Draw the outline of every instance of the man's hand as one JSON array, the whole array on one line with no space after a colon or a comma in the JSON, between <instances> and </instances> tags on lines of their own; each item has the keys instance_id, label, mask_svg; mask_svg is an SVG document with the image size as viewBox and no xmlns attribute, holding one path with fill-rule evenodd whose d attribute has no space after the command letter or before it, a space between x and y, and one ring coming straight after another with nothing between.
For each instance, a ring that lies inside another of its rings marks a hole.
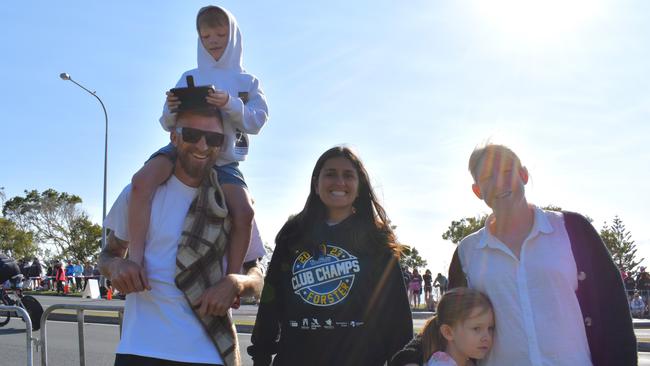
<instances>
[{"instance_id":1,"label":"man's hand","mask_svg":"<svg viewBox=\"0 0 650 366\"><path fill-rule=\"evenodd\" d=\"M210 91L208 92L208 96L206 96L206 100L208 104L214 105L218 108L223 108L228 102L230 97L228 93L224 91L218 90L214 91Z\"/></svg>"},{"instance_id":2,"label":"man's hand","mask_svg":"<svg viewBox=\"0 0 650 366\"><path fill-rule=\"evenodd\" d=\"M110 265L110 279L113 287L121 293L126 294L147 290L151 290L145 269L138 264L130 260L119 258L121 259L115 259Z\"/></svg>"},{"instance_id":3,"label":"man's hand","mask_svg":"<svg viewBox=\"0 0 650 366\"><path fill-rule=\"evenodd\" d=\"M198 312L200 316L210 315L217 316L221 316L226 315L229 308L235 304L238 299L238 296L241 290L236 275L228 275L220 280L217 284L207 289L194 305L199 307Z\"/></svg>"}]
</instances>

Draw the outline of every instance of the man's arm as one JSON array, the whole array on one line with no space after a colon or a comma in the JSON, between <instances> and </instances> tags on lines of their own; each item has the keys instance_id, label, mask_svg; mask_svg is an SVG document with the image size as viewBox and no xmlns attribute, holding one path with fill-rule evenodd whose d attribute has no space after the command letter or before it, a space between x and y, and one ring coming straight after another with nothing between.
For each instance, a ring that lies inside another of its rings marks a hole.
<instances>
[{"instance_id":1,"label":"man's arm","mask_svg":"<svg viewBox=\"0 0 650 366\"><path fill-rule=\"evenodd\" d=\"M259 297L263 286L263 275L256 261L244 263L245 274L230 274L221 279L217 284L207 289L194 305L199 307L198 313L203 316L208 314L210 315L223 316L233 304L238 296L249 297Z\"/></svg>"},{"instance_id":2,"label":"man's arm","mask_svg":"<svg viewBox=\"0 0 650 366\"><path fill-rule=\"evenodd\" d=\"M98 264L101 273L109 279L114 287L123 294L142 291L145 289L150 289L145 271L141 266L129 260L125 259L128 247L128 242L117 238L112 231L108 234L106 246L100 252Z\"/></svg>"},{"instance_id":3,"label":"man's arm","mask_svg":"<svg viewBox=\"0 0 650 366\"><path fill-rule=\"evenodd\" d=\"M101 273L102 274L110 279L111 277L111 267L115 262L125 258L128 247L128 242L120 239L115 236L113 231L109 231L106 246L101 251L98 258L98 266Z\"/></svg>"},{"instance_id":4,"label":"man's arm","mask_svg":"<svg viewBox=\"0 0 650 366\"><path fill-rule=\"evenodd\" d=\"M264 277L260 268L258 265L258 260L243 263L243 266L245 273L244 275L237 274L236 276L239 283L239 291L238 295L242 297L252 297L259 298L263 287L263 279Z\"/></svg>"}]
</instances>

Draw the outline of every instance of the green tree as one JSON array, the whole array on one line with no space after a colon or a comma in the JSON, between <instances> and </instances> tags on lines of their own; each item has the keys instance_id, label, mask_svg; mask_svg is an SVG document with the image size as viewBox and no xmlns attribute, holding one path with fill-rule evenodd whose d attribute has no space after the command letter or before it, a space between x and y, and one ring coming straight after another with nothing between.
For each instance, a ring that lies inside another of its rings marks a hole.
<instances>
[{"instance_id":1,"label":"green tree","mask_svg":"<svg viewBox=\"0 0 650 366\"><path fill-rule=\"evenodd\" d=\"M415 247L411 247L406 245L402 245L402 250L400 254L400 265L404 268L419 268L417 269L423 268L427 266L427 261L420 256L418 251Z\"/></svg>"},{"instance_id":2,"label":"green tree","mask_svg":"<svg viewBox=\"0 0 650 366\"><path fill-rule=\"evenodd\" d=\"M82 203L81 197L64 192L60 193L53 189L49 189L40 193L36 190L25 191L25 196L15 196L4 203L3 212L4 216L14 222L19 229L34 232L34 240L41 244L50 245L55 256L68 255L72 253L85 253L79 248L87 246L87 242L92 242L94 228L90 225L86 225L85 221L88 221L88 215L78 206ZM87 233L82 230L89 230ZM46 248L41 248L44 252Z\"/></svg>"},{"instance_id":3,"label":"green tree","mask_svg":"<svg viewBox=\"0 0 650 366\"><path fill-rule=\"evenodd\" d=\"M445 240L449 240L455 244L459 244L462 239L467 236L479 230L483 227L488 216L487 213L483 215L474 217L466 217L461 219L457 221L453 221L445 233L443 233L442 238Z\"/></svg>"},{"instance_id":4,"label":"green tree","mask_svg":"<svg viewBox=\"0 0 650 366\"><path fill-rule=\"evenodd\" d=\"M38 249L33 240L33 233L19 229L13 222L3 217L0 217L0 251L14 258L34 257Z\"/></svg>"},{"instance_id":5,"label":"green tree","mask_svg":"<svg viewBox=\"0 0 650 366\"><path fill-rule=\"evenodd\" d=\"M83 263L87 261L96 262L101 248L102 227L93 223L85 215L79 218L72 223L70 232L71 244L67 247L63 253L63 257L71 259L77 263Z\"/></svg>"},{"instance_id":6,"label":"green tree","mask_svg":"<svg viewBox=\"0 0 650 366\"><path fill-rule=\"evenodd\" d=\"M484 214L473 217L466 217L459 220L454 220L448 228L442 235L443 240L449 240L455 244L459 244L462 239L484 227L488 214ZM562 207L551 205L543 206L542 209L550 211L562 211Z\"/></svg>"},{"instance_id":7,"label":"green tree","mask_svg":"<svg viewBox=\"0 0 650 366\"><path fill-rule=\"evenodd\" d=\"M605 222L600 232L601 237L608 249L616 265L621 269L627 272L634 272L636 267L643 261L643 258L637 261L636 254L637 250L633 240L631 238L631 234L626 228L621 219L616 215L612 221L611 225L609 225Z\"/></svg>"}]
</instances>

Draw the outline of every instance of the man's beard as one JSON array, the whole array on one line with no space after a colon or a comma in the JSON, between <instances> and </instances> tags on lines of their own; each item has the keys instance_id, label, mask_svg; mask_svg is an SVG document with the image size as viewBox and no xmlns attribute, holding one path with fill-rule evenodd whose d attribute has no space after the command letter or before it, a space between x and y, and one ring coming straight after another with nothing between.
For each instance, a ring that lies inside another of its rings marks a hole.
<instances>
[{"instance_id":1,"label":"man's beard","mask_svg":"<svg viewBox=\"0 0 650 366\"><path fill-rule=\"evenodd\" d=\"M215 163L216 159L213 154L207 159L202 162L200 162L196 159L192 157L190 151L180 151L178 157L180 164L182 168L189 177L202 180L207 174Z\"/></svg>"}]
</instances>

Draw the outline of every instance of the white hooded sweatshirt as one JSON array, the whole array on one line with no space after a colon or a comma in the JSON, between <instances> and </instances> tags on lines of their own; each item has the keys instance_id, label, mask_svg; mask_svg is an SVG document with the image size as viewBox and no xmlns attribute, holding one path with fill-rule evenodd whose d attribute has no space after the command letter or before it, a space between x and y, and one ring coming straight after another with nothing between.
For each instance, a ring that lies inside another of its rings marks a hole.
<instances>
[{"instance_id":1,"label":"white hooded sweatshirt","mask_svg":"<svg viewBox=\"0 0 650 366\"><path fill-rule=\"evenodd\" d=\"M232 14L225 9L221 8L227 15L229 20L229 40L227 46L219 60L215 60L203 46L199 34L197 48L197 68L184 72L175 87L187 87L186 76L192 75L196 86L212 85L217 89L227 92L230 96L226 105L221 109L226 137L225 144L215 165L220 166L234 162L244 161L248 153L249 141L248 134L257 134L268 119L268 109L265 97L257 78L245 72L242 65L242 37L236 20ZM163 114L159 120L162 126L166 131L170 131L175 125L176 115L169 111L165 102L163 109Z\"/></svg>"}]
</instances>

